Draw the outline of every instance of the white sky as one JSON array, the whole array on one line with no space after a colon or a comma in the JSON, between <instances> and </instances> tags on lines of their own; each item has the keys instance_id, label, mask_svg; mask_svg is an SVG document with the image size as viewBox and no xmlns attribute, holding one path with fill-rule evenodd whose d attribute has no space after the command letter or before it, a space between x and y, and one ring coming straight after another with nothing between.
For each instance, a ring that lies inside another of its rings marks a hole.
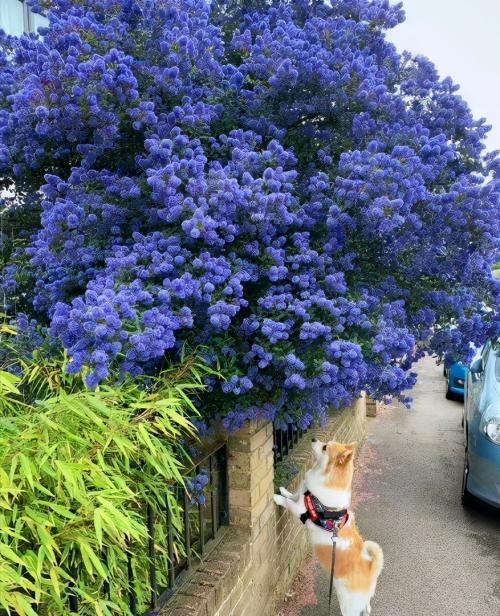
<instances>
[{"instance_id":1,"label":"white sky","mask_svg":"<svg viewBox=\"0 0 500 616\"><path fill-rule=\"evenodd\" d=\"M441 78L449 76L462 87L456 92L466 100L476 120L485 116L487 124L494 125L485 142L488 151L500 149L500 0L403 0L406 17L406 22L387 32L387 39L396 45L399 52L407 50L415 54L424 54L435 64ZM397 0L392 0L390 4L395 4Z\"/></svg>"}]
</instances>

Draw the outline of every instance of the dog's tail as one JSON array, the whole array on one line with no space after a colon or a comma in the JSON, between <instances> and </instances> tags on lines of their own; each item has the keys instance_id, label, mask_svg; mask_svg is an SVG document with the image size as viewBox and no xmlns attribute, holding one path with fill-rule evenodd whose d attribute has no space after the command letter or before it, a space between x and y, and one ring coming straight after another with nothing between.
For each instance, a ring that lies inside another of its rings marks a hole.
<instances>
[{"instance_id":1,"label":"dog's tail","mask_svg":"<svg viewBox=\"0 0 500 616\"><path fill-rule=\"evenodd\" d=\"M372 541L365 541L363 545L362 552L363 557L368 560L372 561L373 571L376 572L377 578L383 568L384 560L383 553L381 547L376 543Z\"/></svg>"}]
</instances>

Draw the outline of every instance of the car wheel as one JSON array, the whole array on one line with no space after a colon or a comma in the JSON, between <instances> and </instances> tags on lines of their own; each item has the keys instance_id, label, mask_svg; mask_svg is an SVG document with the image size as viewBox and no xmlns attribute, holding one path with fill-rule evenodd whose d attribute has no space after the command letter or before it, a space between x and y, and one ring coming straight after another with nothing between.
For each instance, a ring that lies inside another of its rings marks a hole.
<instances>
[{"instance_id":1,"label":"car wheel","mask_svg":"<svg viewBox=\"0 0 500 616\"><path fill-rule=\"evenodd\" d=\"M467 488L467 484L469 471L468 458L467 451L466 449L465 456L462 482L461 502L464 507L470 507L473 503L473 497L470 493Z\"/></svg>"},{"instance_id":2,"label":"car wheel","mask_svg":"<svg viewBox=\"0 0 500 616\"><path fill-rule=\"evenodd\" d=\"M449 379L447 382L447 388L445 396L446 396L446 399L451 400L455 400L455 396L454 391L453 393L450 389Z\"/></svg>"}]
</instances>

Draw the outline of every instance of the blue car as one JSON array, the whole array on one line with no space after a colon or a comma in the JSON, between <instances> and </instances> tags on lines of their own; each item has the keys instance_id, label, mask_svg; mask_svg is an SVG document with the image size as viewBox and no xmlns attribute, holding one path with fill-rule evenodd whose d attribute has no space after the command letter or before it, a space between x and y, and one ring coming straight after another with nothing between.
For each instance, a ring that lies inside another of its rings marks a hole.
<instances>
[{"instance_id":1,"label":"blue car","mask_svg":"<svg viewBox=\"0 0 500 616\"><path fill-rule=\"evenodd\" d=\"M495 507L500 507L500 351L494 350L491 340L479 351L471 364L466 380L463 413L463 422L465 437L465 457L462 487L462 503L466 506L472 503L475 497Z\"/></svg>"},{"instance_id":2,"label":"blue car","mask_svg":"<svg viewBox=\"0 0 500 616\"><path fill-rule=\"evenodd\" d=\"M466 366L459 361L455 361L452 357L446 357L444 366L444 375L447 379L446 398L450 400L457 399L463 400L464 390L468 369Z\"/></svg>"}]
</instances>

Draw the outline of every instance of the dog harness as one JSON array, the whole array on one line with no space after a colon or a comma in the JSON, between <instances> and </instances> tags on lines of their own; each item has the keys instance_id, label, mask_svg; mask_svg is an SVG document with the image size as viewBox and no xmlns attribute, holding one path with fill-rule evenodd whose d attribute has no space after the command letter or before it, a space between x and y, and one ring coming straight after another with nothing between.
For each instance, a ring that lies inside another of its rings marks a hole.
<instances>
[{"instance_id":1,"label":"dog harness","mask_svg":"<svg viewBox=\"0 0 500 616\"><path fill-rule=\"evenodd\" d=\"M304 495L304 503L306 508L306 512L302 514L300 518L303 524L309 519L316 525L325 530L332 533L332 558L330 575L329 596L329 608L331 608L331 603L333 588L336 546L339 530L347 523L349 516L347 509L338 510L327 507L320 502L318 498L313 495L307 490Z\"/></svg>"},{"instance_id":2,"label":"dog harness","mask_svg":"<svg viewBox=\"0 0 500 616\"><path fill-rule=\"evenodd\" d=\"M306 512L302 514L300 518L303 524L309 519L316 525L323 529L336 534L346 523L349 517L347 509L340 510L329 508L322 504L317 497L306 491L304 495L304 503L306 508Z\"/></svg>"}]
</instances>

